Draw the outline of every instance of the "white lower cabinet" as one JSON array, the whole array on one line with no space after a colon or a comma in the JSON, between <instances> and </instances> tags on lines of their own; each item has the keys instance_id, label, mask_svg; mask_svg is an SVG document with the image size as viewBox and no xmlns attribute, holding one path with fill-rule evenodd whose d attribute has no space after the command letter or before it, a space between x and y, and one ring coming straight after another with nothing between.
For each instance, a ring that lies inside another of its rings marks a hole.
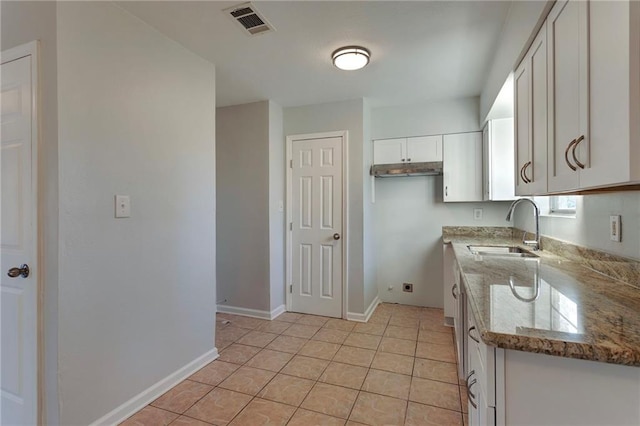
<instances>
[{"instance_id":1,"label":"white lower cabinet","mask_svg":"<svg viewBox=\"0 0 640 426\"><path fill-rule=\"evenodd\" d=\"M470 306L467 306L467 357L468 371L466 377L466 387L469 404L468 409L470 425L495 425L496 401L495 348L487 346L481 341L479 332L474 319Z\"/></svg>"},{"instance_id":2,"label":"white lower cabinet","mask_svg":"<svg viewBox=\"0 0 640 426\"><path fill-rule=\"evenodd\" d=\"M456 307L456 294L459 290L459 286L456 281L459 281L459 271L457 278L454 273L455 255L451 244L443 244L443 283L444 305L444 309L445 323L452 326Z\"/></svg>"},{"instance_id":3,"label":"white lower cabinet","mask_svg":"<svg viewBox=\"0 0 640 426\"><path fill-rule=\"evenodd\" d=\"M482 425L528 425L535 426L550 425L593 425L624 426L640 424L640 368L638 367L575 359L493 347L482 343L469 300L467 307L468 370L466 383L468 399L469 424L473 426Z\"/></svg>"}]
</instances>

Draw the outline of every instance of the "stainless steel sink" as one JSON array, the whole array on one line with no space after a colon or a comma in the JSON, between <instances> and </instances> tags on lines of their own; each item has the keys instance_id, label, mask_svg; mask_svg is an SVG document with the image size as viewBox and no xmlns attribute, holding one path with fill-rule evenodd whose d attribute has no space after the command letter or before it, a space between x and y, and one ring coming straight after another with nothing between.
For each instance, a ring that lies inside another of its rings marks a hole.
<instances>
[{"instance_id":1,"label":"stainless steel sink","mask_svg":"<svg viewBox=\"0 0 640 426\"><path fill-rule=\"evenodd\" d=\"M528 251L516 246L489 246L471 245L467 245L472 254L484 256L514 257L539 257L529 251Z\"/></svg>"}]
</instances>

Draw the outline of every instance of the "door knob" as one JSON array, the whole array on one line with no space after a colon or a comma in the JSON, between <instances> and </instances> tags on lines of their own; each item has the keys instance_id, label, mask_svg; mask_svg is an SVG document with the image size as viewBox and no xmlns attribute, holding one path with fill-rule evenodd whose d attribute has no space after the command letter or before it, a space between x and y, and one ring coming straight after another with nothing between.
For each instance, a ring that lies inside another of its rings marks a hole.
<instances>
[{"instance_id":1,"label":"door knob","mask_svg":"<svg viewBox=\"0 0 640 426\"><path fill-rule=\"evenodd\" d=\"M23 264L20 268L14 267L8 270L8 277L15 278L21 275L24 279L28 277L30 272L29 266L27 264Z\"/></svg>"},{"instance_id":2,"label":"door knob","mask_svg":"<svg viewBox=\"0 0 640 426\"><path fill-rule=\"evenodd\" d=\"M339 233L335 233L333 236L334 241L335 240L339 240L340 239L340 235Z\"/></svg>"}]
</instances>

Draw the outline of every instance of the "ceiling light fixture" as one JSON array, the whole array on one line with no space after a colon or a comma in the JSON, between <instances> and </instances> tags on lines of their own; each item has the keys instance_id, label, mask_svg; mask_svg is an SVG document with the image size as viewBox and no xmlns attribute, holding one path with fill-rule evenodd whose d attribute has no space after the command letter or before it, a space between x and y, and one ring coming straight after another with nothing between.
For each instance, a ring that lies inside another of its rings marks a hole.
<instances>
[{"instance_id":1,"label":"ceiling light fixture","mask_svg":"<svg viewBox=\"0 0 640 426\"><path fill-rule=\"evenodd\" d=\"M342 47L336 50L332 53L332 60L334 65L338 68L344 70L357 70L362 68L368 64L371 56L370 51L364 47L356 46L345 46L347 47Z\"/></svg>"}]
</instances>

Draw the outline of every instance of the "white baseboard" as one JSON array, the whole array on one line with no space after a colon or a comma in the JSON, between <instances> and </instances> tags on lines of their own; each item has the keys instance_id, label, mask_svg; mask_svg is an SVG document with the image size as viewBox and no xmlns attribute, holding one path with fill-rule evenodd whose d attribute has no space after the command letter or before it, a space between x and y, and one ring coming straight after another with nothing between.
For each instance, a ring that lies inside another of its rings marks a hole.
<instances>
[{"instance_id":1,"label":"white baseboard","mask_svg":"<svg viewBox=\"0 0 640 426\"><path fill-rule=\"evenodd\" d=\"M257 318L262 319L271 320L278 316L286 310L285 305L281 305L270 311L258 310L252 309L219 304L217 307L217 312L226 313L244 316Z\"/></svg>"},{"instance_id":2,"label":"white baseboard","mask_svg":"<svg viewBox=\"0 0 640 426\"><path fill-rule=\"evenodd\" d=\"M286 306L283 304L272 310L270 314L270 318L271 320L275 318L286 311Z\"/></svg>"},{"instance_id":3,"label":"white baseboard","mask_svg":"<svg viewBox=\"0 0 640 426\"><path fill-rule=\"evenodd\" d=\"M357 313L347 312L347 320L355 321L360 322L367 322L375 310L375 309L381 302L377 295L372 302L366 310L364 314Z\"/></svg>"},{"instance_id":4,"label":"white baseboard","mask_svg":"<svg viewBox=\"0 0 640 426\"><path fill-rule=\"evenodd\" d=\"M109 425L117 425L143 408L173 387L215 359L219 356L217 348L213 349L156 383L105 415L91 424L96 426Z\"/></svg>"}]
</instances>

